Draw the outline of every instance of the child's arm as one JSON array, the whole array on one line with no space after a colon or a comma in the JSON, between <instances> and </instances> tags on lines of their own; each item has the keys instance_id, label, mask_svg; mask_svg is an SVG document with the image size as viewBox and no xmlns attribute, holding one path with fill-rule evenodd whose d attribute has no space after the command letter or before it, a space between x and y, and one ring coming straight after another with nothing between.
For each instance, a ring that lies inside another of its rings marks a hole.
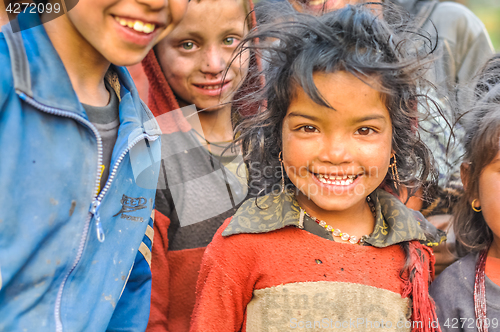
<instances>
[{"instance_id":1,"label":"child's arm","mask_svg":"<svg viewBox=\"0 0 500 332\"><path fill-rule=\"evenodd\" d=\"M252 272L252 260L244 254L252 251L241 242L237 242L239 235L223 238L220 233L227 225L227 220L217 233L205 252L202 263L197 285L197 296L196 303L192 317L190 332L233 332L242 330L247 303L251 300L256 278Z\"/></svg>"},{"instance_id":2,"label":"child's arm","mask_svg":"<svg viewBox=\"0 0 500 332\"><path fill-rule=\"evenodd\" d=\"M152 237L151 232L147 231L137 253L132 269L128 278L109 324L106 331L145 331L147 325L150 310L151 288L151 259ZM149 218L148 230L153 227L153 219Z\"/></svg>"}]
</instances>

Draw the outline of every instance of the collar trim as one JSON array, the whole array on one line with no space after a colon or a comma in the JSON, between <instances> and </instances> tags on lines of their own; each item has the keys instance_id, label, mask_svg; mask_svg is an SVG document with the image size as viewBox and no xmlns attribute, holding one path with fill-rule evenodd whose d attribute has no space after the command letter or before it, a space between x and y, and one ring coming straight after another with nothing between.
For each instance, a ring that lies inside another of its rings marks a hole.
<instances>
[{"instance_id":1,"label":"collar trim","mask_svg":"<svg viewBox=\"0 0 500 332\"><path fill-rule=\"evenodd\" d=\"M383 247L407 241L418 240L429 246L436 246L446 239L444 232L438 230L423 217L419 212L409 209L397 198L382 189L378 189L370 195L375 205L376 211L376 219L373 233L364 241L375 247ZM289 226L303 228L303 221L310 218L304 214L297 202L293 193L288 192L281 194L270 194L258 198L245 201L233 217L231 221L222 233L222 237L246 233L250 234L271 232ZM428 233L426 237L424 230Z\"/></svg>"}]
</instances>

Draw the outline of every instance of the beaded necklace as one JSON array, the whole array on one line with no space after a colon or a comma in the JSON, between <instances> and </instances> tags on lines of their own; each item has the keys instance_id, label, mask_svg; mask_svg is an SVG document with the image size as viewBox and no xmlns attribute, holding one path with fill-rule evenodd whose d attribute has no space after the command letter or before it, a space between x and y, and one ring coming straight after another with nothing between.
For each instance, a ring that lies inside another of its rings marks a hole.
<instances>
[{"instance_id":1,"label":"beaded necklace","mask_svg":"<svg viewBox=\"0 0 500 332\"><path fill-rule=\"evenodd\" d=\"M327 231L332 233L333 236L338 237L345 241L349 241L349 243L354 244L362 245L369 236L370 235L363 235L358 239L356 236L347 234L348 233L343 233L340 229L336 229L329 225L324 221L312 216L306 212L303 208L299 206L301 211L301 219L305 214L310 218L317 223ZM375 219L376 219L375 207L370 197L368 195L366 199L369 205Z\"/></svg>"},{"instance_id":2,"label":"beaded necklace","mask_svg":"<svg viewBox=\"0 0 500 332\"><path fill-rule=\"evenodd\" d=\"M474 288L474 306L477 326L478 332L488 332L489 321L487 319L486 307L485 284L485 266L487 257L488 249L485 249L479 253L479 256L476 265L476 270Z\"/></svg>"}]
</instances>

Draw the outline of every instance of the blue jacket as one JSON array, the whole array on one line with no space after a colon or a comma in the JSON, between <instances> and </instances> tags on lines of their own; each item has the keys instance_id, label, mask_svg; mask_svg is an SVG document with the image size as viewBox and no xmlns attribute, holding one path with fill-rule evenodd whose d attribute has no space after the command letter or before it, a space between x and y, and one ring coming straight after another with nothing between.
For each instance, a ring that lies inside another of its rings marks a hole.
<instances>
[{"instance_id":1,"label":"blue jacket","mask_svg":"<svg viewBox=\"0 0 500 332\"><path fill-rule=\"evenodd\" d=\"M112 66L120 81L120 128L112 156L109 179L97 197L102 149L101 140L97 130L89 121L73 89L68 75L37 16L32 14L21 14L18 19L22 32L13 33L9 25L4 26L0 35L0 331L144 331L148 320L150 300L151 277L150 264L153 233L151 216L159 170L160 148L160 130L151 113L141 101L127 69Z\"/></svg>"}]
</instances>

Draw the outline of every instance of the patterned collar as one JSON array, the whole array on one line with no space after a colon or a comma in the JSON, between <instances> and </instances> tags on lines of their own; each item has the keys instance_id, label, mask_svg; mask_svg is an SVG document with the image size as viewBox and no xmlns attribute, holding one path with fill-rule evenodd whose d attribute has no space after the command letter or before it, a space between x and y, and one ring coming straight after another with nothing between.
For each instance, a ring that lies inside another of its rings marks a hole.
<instances>
[{"instance_id":1,"label":"patterned collar","mask_svg":"<svg viewBox=\"0 0 500 332\"><path fill-rule=\"evenodd\" d=\"M374 231L364 242L375 247L385 247L406 241L418 240L423 244L429 246L436 246L446 239L445 233L437 229L424 218L421 213L407 208L403 203L391 194L381 189L377 189L370 196L376 208L376 219ZM274 231L289 226L303 227L300 220L300 208L294 194L289 192L281 194L270 194L254 199L250 199L244 202L233 217L231 221L222 233L223 237L244 233L264 233ZM305 218L309 218L306 214Z\"/></svg>"}]
</instances>

